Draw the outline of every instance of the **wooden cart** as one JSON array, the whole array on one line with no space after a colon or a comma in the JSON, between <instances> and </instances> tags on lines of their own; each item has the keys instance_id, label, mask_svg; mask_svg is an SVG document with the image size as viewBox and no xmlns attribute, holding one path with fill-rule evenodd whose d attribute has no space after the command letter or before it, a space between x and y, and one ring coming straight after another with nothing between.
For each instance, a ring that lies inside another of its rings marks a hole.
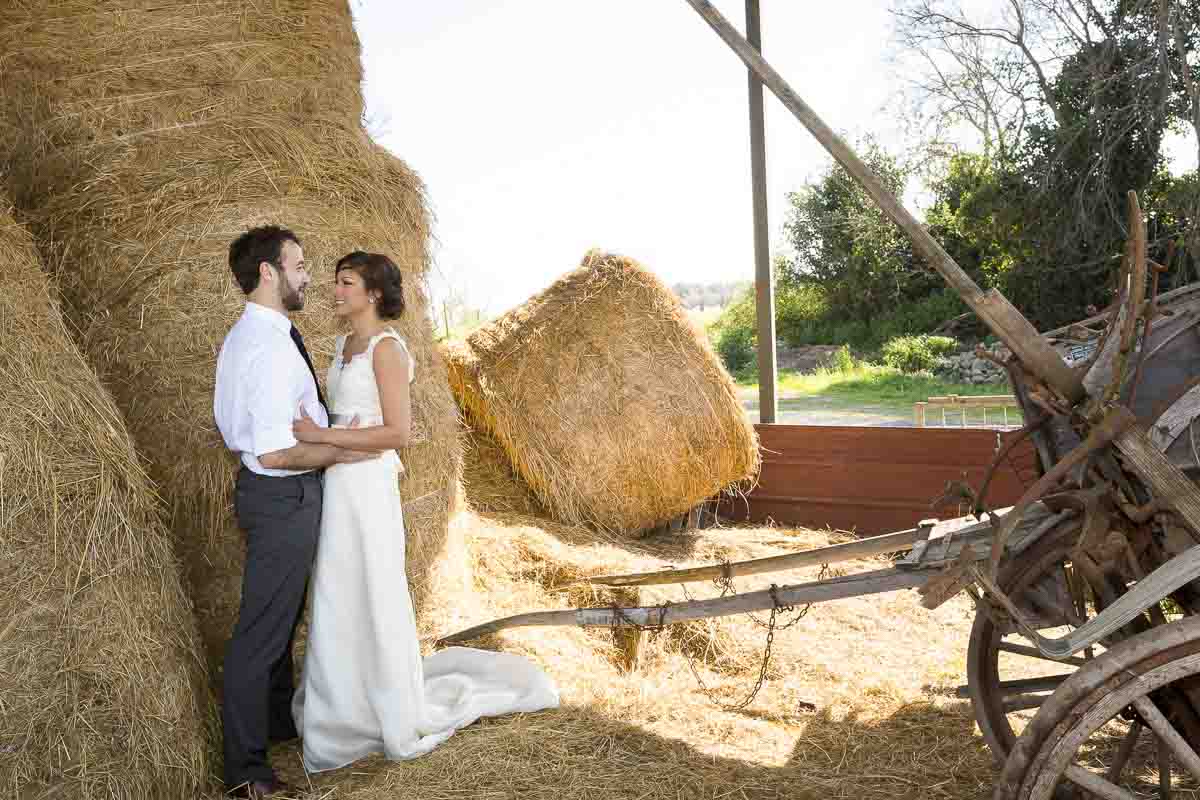
<instances>
[{"instance_id":1,"label":"wooden cart","mask_svg":"<svg viewBox=\"0 0 1200 800\"><path fill-rule=\"evenodd\" d=\"M980 290L847 147L706 0L687 0L861 185L1013 354L1004 364L1027 424L1005 446L1029 436L1038 452L1040 476L1011 509L987 511L987 479L972 497L978 515L805 552L734 564L590 579L599 585L632 586L730 578L898 552L906 554L887 569L712 599L649 607L575 609L525 614L481 625L443 639L446 644L521 625L661 626L683 621L914 588L931 608L964 591L978 602L969 644L966 687L984 738L1002 767L995 797L1041 800L1072 795L1130 800L1150 794L1166 799L1177 782L1200 789L1200 492L1194 480L1200 475L1200 293L1192 286L1158 297L1160 266L1147 259L1144 220L1134 194L1129 197L1129 240L1119 281L1119 296L1108 311L1063 333L1089 341L1092 354L1083 365L1070 366L999 292ZM1031 679L1005 674L1019 658L1055 662L1055 674ZM1020 731L1014 719L1035 712Z\"/></svg>"}]
</instances>

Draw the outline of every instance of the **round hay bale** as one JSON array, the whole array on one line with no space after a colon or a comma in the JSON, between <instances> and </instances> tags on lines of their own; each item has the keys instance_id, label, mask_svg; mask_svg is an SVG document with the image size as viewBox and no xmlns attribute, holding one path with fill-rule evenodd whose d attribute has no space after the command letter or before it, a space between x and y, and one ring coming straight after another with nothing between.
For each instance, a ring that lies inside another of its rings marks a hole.
<instances>
[{"instance_id":1,"label":"round hay bale","mask_svg":"<svg viewBox=\"0 0 1200 800\"><path fill-rule=\"evenodd\" d=\"M209 769L205 735L208 686L198 651L196 626L154 490L140 465L124 423L114 403L71 339L28 235L13 220L6 206L0 206L0 375L4 413L0 415L0 597L0 795L5 797L130 798L194 796Z\"/></svg>"},{"instance_id":2,"label":"round hay bale","mask_svg":"<svg viewBox=\"0 0 1200 800\"><path fill-rule=\"evenodd\" d=\"M519 473L554 517L568 524L589 524L612 532L635 533L675 517L731 485L755 475L759 459L756 435L736 396L734 385L702 333L693 326L677 299L659 279L631 259L594 250L586 254L581 266L535 297L471 334L465 344L447 349L452 389L470 420L496 438Z\"/></svg>"},{"instance_id":3,"label":"round hay bale","mask_svg":"<svg viewBox=\"0 0 1200 800\"><path fill-rule=\"evenodd\" d=\"M241 311L244 298L229 274L226 249L235 236L250 226L272 221L298 232L313 279L306 310L295 318L322 375L333 350L332 269L337 258L352 249L385 252L404 270L407 311L395 325L418 362L413 386L414 444L401 454L408 469L401 485L409 544L409 572L419 615L439 558L466 558L447 530L460 466L456 413L441 358L433 345L424 283L429 222L421 181L407 166L371 142L362 128L359 51L347 3L283 0L264 6L234 2L167 4L120 0L99 9L94 2L63 0L35 7L9 4L0 9L0 48L5 54L5 107L0 110L0 167L68 301L68 310L90 360L113 391L172 511L171 525L189 577L210 662L216 667L239 605L243 541L230 509L235 462L222 445L211 414L214 364L221 341Z\"/></svg>"},{"instance_id":4,"label":"round hay bale","mask_svg":"<svg viewBox=\"0 0 1200 800\"><path fill-rule=\"evenodd\" d=\"M545 515L545 511L523 480L514 472L511 462L501 446L488 433L464 427L464 437L462 487L465 501L472 510L480 513L503 512L535 516Z\"/></svg>"}]
</instances>

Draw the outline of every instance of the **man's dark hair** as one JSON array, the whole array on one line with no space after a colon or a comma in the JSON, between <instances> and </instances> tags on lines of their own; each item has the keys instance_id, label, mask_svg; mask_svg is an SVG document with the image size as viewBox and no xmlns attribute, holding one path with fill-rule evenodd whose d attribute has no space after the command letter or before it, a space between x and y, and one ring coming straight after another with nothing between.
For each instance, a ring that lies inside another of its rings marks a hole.
<instances>
[{"instance_id":1,"label":"man's dark hair","mask_svg":"<svg viewBox=\"0 0 1200 800\"><path fill-rule=\"evenodd\" d=\"M402 315L404 308L401 271L393 261L385 255L360 251L354 251L340 258L336 265L335 275L346 269L352 269L362 278L365 289L369 292L379 292L379 298L376 303L377 313L383 319L395 319Z\"/></svg>"},{"instance_id":2,"label":"man's dark hair","mask_svg":"<svg viewBox=\"0 0 1200 800\"><path fill-rule=\"evenodd\" d=\"M274 225L266 225L250 229L233 241L229 249L229 262L230 268L237 282L245 294L249 294L256 289L259 283L259 266L264 260L278 269L282 269L281 257L282 247L286 241L291 241L300 246L301 242L295 233L288 229Z\"/></svg>"}]
</instances>

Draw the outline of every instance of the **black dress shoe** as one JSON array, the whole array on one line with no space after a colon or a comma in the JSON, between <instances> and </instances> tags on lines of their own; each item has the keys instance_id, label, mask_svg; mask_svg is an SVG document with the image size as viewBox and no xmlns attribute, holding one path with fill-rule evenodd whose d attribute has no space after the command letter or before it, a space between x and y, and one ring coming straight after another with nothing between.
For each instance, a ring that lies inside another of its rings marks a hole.
<instances>
[{"instance_id":1,"label":"black dress shoe","mask_svg":"<svg viewBox=\"0 0 1200 800\"><path fill-rule=\"evenodd\" d=\"M263 798L281 795L289 791L290 787L286 784L276 779L270 780L257 780L245 782L234 787L226 792L227 796L233 798L244 798L248 800L259 800Z\"/></svg>"}]
</instances>

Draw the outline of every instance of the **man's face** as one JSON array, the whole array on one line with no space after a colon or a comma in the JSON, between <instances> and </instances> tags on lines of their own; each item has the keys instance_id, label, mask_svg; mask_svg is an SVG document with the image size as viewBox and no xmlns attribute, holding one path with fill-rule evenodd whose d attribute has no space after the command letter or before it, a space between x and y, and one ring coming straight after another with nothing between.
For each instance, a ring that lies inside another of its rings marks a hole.
<instances>
[{"instance_id":1,"label":"man's face","mask_svg":"<svg viewBox=\"0 0 1200 800\"><path fill-rule=\"evenodd\" d=\"M283 267L275 272L282 278L279 282L280 300L284 308L289 312L301 310L304 305L305 291L311 279L304 264L302 247L290 240L285 241L281 249L281 255L280 262Z\"/></svg>"}]
</instances>

